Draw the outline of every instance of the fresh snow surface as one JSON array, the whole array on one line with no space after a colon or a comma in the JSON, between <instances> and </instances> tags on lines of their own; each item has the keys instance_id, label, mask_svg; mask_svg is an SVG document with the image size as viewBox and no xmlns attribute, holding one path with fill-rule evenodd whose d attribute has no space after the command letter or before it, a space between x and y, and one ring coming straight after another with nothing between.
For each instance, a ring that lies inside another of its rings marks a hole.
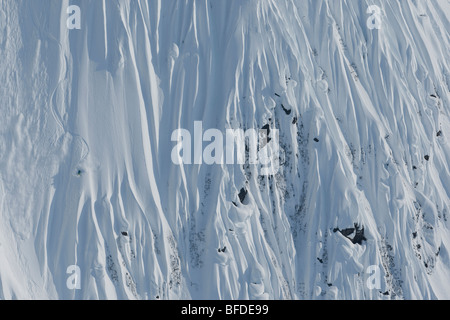
<instances>
[{"instance_id":1,"label":"fresh snow surface","mask_svg":"<svg viewBox=\"0 0 450 320\"><path fill-rule=\"evenodd\" d=\"M446 0L147 0L0 0L0 299L450 299L450 267L450 2ZM279 131L280 171L274 176L261 176L254 166L234 164L174 164L171 159L173 131L182 127L193 133L195 121L202 121L203 129L260 128L267 124ZM81 29L67 29L67 8L74 4L81 8ZM377 5L381 10L380 30L368 28L368 6ZM364 241L355 242L355 224L364 229ZM371 265L381 285L371 289ZM242 202L239 198L241 188L248 192Z\"/></svg>"}]
</instances>

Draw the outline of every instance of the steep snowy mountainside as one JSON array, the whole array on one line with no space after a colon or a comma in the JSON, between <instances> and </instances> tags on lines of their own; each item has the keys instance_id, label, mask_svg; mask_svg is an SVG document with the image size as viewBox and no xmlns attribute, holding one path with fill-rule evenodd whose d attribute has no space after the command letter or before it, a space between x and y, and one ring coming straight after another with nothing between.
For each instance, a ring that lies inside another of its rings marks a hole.
<instances>
[{"instance_id":1,"label":"steep snowy mountainside","mask_svg":"<svg viewBox=\"0 0 450 320\"><path fill-rule=\"evenodd\" d=\"M365 0L77 0L0 0L0 298L5 299L406 299L450 298L450 222L450 142L450 29L448 0L399 1ZM194 143L200 121L203 130L258 129L266 127L279 132L279 171L273 175L261 175L256 164L177 164L172 161L174 131L184 129L191 133L193 159L207 146ZM68 6L80 7L80 29L67 29ZM372 4L381 8L379 29L370 27ZM373 289L367 284L374 265L381 284ZM71 271L80 270L75 289L70 287Z\"/></svg>"}]
</instances>

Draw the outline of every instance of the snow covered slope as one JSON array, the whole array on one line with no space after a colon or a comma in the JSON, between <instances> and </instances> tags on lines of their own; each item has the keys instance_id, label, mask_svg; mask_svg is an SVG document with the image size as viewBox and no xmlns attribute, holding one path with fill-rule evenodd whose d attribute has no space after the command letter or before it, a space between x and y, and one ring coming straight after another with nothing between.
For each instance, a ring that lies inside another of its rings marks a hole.
<instances>
[{"instance_id":1,"label":"snow covered slope","mask_svg":"<svg viewBox=\"0 0 450 320\"><path fill-rule=\"evenodd\" d=\"M450 299L450 265L450 2L446 0L401 1L359 0L0 0L0 299L179 299ZM260 128L267 124L280 133L280 171L274 176L260 176L253 166L224 164L174 164L171 160L173 130L181 128L194 132L194 121L202 121L203 129ZM81 8L81 29L68 30L66 23L69 4ZM368 28L369 5L381 7L381 29ZM368 270L379 270L380 285L372 289ZM78 289L69 287L74 264L79 267Z\"/></svg>"}]
</instances>

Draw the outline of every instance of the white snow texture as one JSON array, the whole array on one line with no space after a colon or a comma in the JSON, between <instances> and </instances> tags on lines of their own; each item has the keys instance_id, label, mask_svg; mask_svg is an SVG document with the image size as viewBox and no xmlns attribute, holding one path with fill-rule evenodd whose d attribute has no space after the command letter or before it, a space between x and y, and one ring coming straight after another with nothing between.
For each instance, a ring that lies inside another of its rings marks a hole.
<instances>
[{"instance_id":1,"label":"white snow texture","mask_svg":"<svg viewBox=\"0 0 450 320\"><path fill-rule=\"evenodd\" d=\"M450 299L450 35L450 0L0 0L0 299ZM203 129L256 128L268 127L279 130L280 170L276 175L261 176L252 164L173 164L171 133L180 127L194 132L194 121L202 121ZM80 29L67 28L71 4L80 7ZM370 5L380 7L379 28L370 28ZM369 286L378 276L380 286Z\"/></svg>"}]
</instances>

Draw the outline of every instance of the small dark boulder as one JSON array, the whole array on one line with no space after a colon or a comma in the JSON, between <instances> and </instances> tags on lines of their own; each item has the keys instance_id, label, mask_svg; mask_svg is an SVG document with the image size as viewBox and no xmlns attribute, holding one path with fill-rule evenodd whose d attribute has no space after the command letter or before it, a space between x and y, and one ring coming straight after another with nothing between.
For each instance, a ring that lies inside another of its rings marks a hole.
<instances>
[{"instance_id":1,"label":"small dark boulder","mask_svg":"<svg viewBox=\"0 0 450 320\"><path fill-rule=\"evenodd\" d=\"M122 231L121 234L124 236L128 236L128 233L126 231Z\"/></svg>"},{"instance_id":2,"label":"small dark boulder","mask_svg":"<svg viewBox=\"0 0 450 320\"><path fill-rule=\"evenodd\" d=\"M361 245L362 241L366 241L367 240L364 234L364 227L361 228L357 223L355 223L353 228L348 228L340 230L339 228L335 228L334 227L333 232L337 232L338 231L345 237L350 240L353 244L357 244ZM352 238L349 237L355 232L355 236Z\"/></svg>"},{"instance_id":3,"label":"small dark boulder","mask_svg":"<svg viewBox=\"0 0 450 320\"><path fill-rule=\"evenodd\" d=\"M315 143L316 142L319 142L319 139L318 138L314 138Z\"/></svg>"},{"instance_id":4,"label":"small dark boulder","mask_svg":"<svg viewBox=\"0 0 450 320\"><path fill-rule=\"evenodd\" d=\"M363 226L360 230L359 227L356 223L355 225L356 231L356 235L354 237L352 241L355 244L362 244L362 241L366 241L367 240L364 235L364 228Z\"/></svg>"},{"instance_id":5,"label":"small dark boulder","mask_svg":"<svg viewBox=\"0 0 450 320\"><path fill-rule=\"evenodd\" d=\"M429 161L430 157L429 155L425 155L424 157L426 161Z\"/></svg>"},{"instance_id":6,"label":"small dark boulder","mask_svg":"<svg viewBox=\"0 0 450 320\"><path fill-rule=\"evenodd\" d=\"M242 187L238 195L240 202L243 203L248 192L248 191L243 188Z\"/></svg>"},{"instance_id":7,"label":"small dark boulder","mask_svg":"<svg viewBox=\"0 0 450 320\"><path fill-rule=\"evenodd\" d=\"M261 128L262 132L260 132L260 136L262 133L262 137L259 138L266 143L260 147L264 147L267 142L268 144L271 140L271 138L269 138L270 130L270 126L268 123Z\"/></svg>"},{"instance_id":8,"label":"small dark boulder","mask_svg":"<svg viewBox=\"0 0 450 320\"><path fill-rule=\"evenodd\" d=\"M292 111L293 110L290 110L286 109L284 105L282 103L281 106L283 110L286 114L286 115L290 115Z\"/></svg>"}]
</instances>

